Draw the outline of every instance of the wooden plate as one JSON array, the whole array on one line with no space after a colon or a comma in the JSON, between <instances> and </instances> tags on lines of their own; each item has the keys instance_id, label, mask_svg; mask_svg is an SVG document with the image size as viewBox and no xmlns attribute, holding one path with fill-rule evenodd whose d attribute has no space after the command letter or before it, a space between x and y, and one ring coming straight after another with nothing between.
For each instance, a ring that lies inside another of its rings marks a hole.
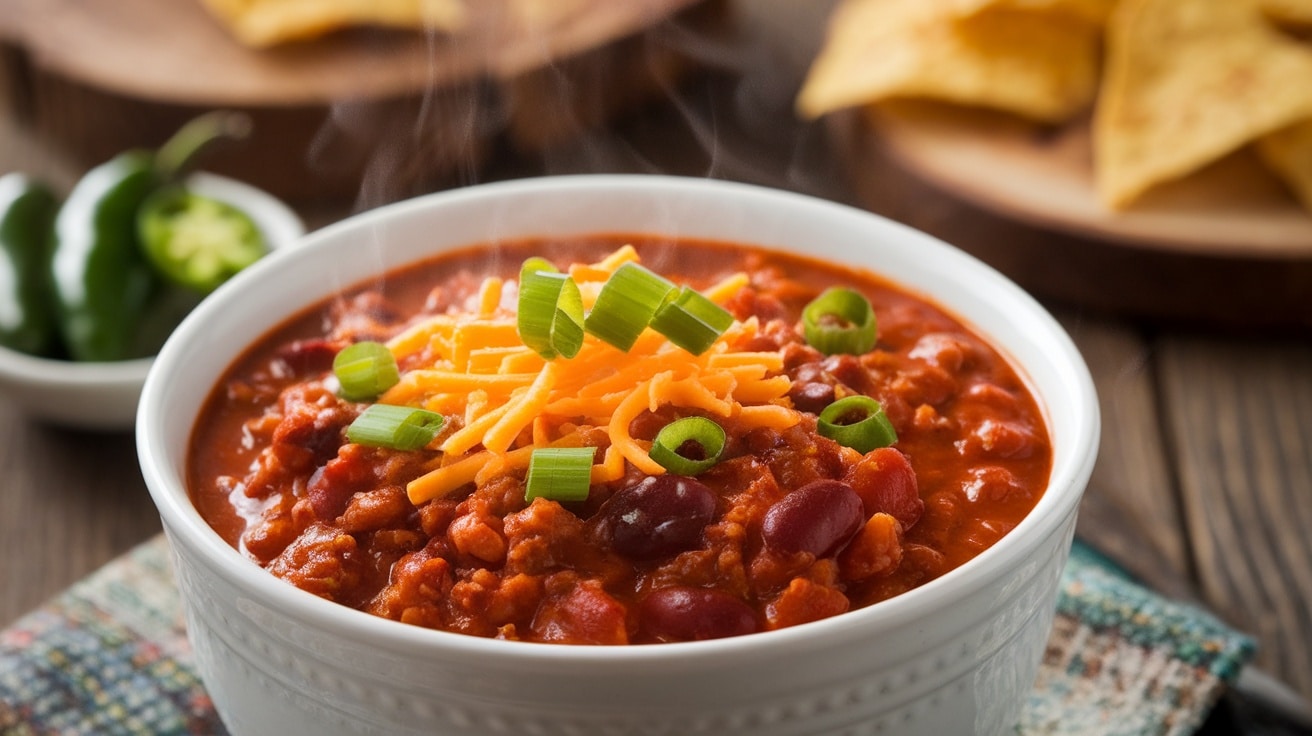
<instances>
[{"instance_id":1,"label":"wooden plate","mask_svg":"<svg viewBox=\"0 0 1312 736\"><path fill-rule=\"evenodd\" d=\"M1312 218L1252 154L1243 150L1196 174L1153 191L1124 213L1107 211L1093 191L1089 128L1086 121L1055 129L1028 124L1013 117L935 103L907 101L837 114L826 122L839 156L844 160L860 204L928 231L982 257L1040 297L1127 314L1191 322L1253 326L1312 325Z\"/></svg>"},{"instance_id":2,"label":"wooden plate","mask_svg":"<svg viewBox=\"0 0 1312 736\"><path fill-rule=\"evenodd\" d=\"M947 191L1016 219L1140 247L1248 257L1312 258L1312 213L1304 210L1247 148L1187 177L1154 189L1125 211L1115 212L1103 206L1094 193L1090 128L1087 119L1054 130L988 111L907 102L871 109L873 126L887 142L890 150L900 162Z\"/></svg>"},{"instance_id":3,"label":"wooden plate","mask_svg":"<svg viewBox=\"0 0 1312 736\"><path fill-rule=\"evenodd\" d=\"M240 151L234 150L218 169L291 198L373 194L374 201L405 196L435 176L476 172L494 138L509 139L513 145L540 149L651 99L688 65L669 27L714 15L715 0L570 0L569 10L544 27L530 29L506 21L500 3L472 2L469 28L456 35L360 29L264 50L243 47L194 0L6 0L0 32L10 51L0 57L9 80L9 102L32 127L82 164L91 165L129 146L155 145L198 111L220 107L247 110L256 120L256 137Z\"/></svg>"}]
</instances>

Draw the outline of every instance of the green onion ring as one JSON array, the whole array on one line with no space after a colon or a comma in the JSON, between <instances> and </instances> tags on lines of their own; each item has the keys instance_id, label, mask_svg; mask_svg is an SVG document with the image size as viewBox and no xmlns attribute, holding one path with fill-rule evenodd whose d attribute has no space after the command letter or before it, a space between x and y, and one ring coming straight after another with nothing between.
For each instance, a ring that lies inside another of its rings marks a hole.
<instances>
[{"instance_id":1,"label":"green onion ring","mask_svg":"<svg viewBox=\"0 0 1312 736\"><path fill-rule=\"evenodd\" d=\"M578 286L570 276L561 273L543 258L529 258L521 267L517 313L517 328L523 343L548 361L558 356L573 358L582 347L584 318L582 298Z\"/></svg>"},{"instance_id":2,"label":"green onion ring","mask_svg":"<svg viewBox=\"0 0 1312 736\"><path fill-rule=\"evenodd\" d=\"M393 355L386 345L372 341L361 341L342 349L334 358L332 369L340 385L339 396L350 401L365 401L373 399L399 382L399 370Z\"/></svg>"},{"instance_id":3,"label":"green onion ring","mask_svg":"<svg viewBox=\"0 0 1312 736\"><path fill-rule=\"evenodd\" d=\"M875 314L868 300L857 291L842 287L833 287L826 290L805 306L802 313L803 333L807 343L826 355L842 353L853 354L862 354L872 349L876 341L877 331Z\"/></svg>"},{"instance_id":4,"label":"green onion ring","mask_svg":"<svg viewBox=\"0 0 1312 736\"><path fill-rule=\"evenodd\" d=\"M595 446L576 448L547 448L535 449L531 455L525 483L525 501L539 497L560 501L583 501L589 496L592 465L596 450Z\"/></svg>"},{"instance_id":5,"label":"green onion ring","mask_svg":"<svg viewBox=\"0 0 1312 736\"><path fill-rule=\"evenodd\" d=\"M701 416L691 416L676 420L664 426L655 437L648 456L670 472L678 475L695 476L715 465L723 452L726 440L725 430L717 423ZM680 451L689 441L701 447L702 459L685 457Z\"/></svg>"},{"instance_id":6,"label":"green onion ring","mask_svg":"<svg viewBox=\"0 0 1312 736\"><path fill-rule=\"evenodd\" d=\"M412 451L422 449L435 439L444 424L444 418L439 414L415 407L380 404L371 404L359 415L346 430L347 441L362 445L406 451Z\"/></svg>"},{"instance_id":7,"label":"green onion ring","mask_svg":"<svg viewBox=\"0 0 1312 736\"><path fill-rule=\"evenodd\" d=\"M695 355L703 354L732 324L734 319L729 312L699 292L683 285L659 307L652 320L650 326L663 335L672 343Z\"/></svg>"},{"instance_id":8,"label":"green onion ring","mask_svg":"<svg viewBox=\"0 0 1312 736\"><path fill-rule=\"evenodd\" d=\"M894 445L897 441L897 435L881 404L873 398L860 394L844 397L833 402L820 412L817 419L817 430L819 434L864 454L874 449Z\"/></svg>"},{"instance_id":9,"label":"green onion ring","mask_svg":"<svg viewBox=\"0 0 1312 736\"><path fill-rule=\"evenodd\" d=\"M628 351L676 287L672 282L633 262L626 262L612 273L602 288L592 309L584 321L584 330L621 350Z\"/></svg>"}]
</instances>

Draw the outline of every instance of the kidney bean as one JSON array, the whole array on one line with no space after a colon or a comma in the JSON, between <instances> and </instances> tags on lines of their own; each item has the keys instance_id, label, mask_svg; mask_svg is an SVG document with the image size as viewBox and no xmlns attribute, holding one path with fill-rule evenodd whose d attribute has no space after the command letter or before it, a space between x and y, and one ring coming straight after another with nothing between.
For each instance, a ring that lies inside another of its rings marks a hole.
<instances>
[{"instance_id":1,"label":"kidney bean","mask_svg":"<svg viewBox=\"0 0 1312 736\"><path fill-rule=\"evenodd\" d=\"M819 381L811 382L795 382L790 387L788 394L797 410L818 414L834 400L835 396L834 386Z\"/></svg>"},{"instance_id":2,"label":"kidney bean","mask_svg":"<svg viewBox=\"0 0 1312 736\"><path fill-rule=\"evenodd\" d=\"M334 358L342 347L343 343L317 338L316 339L296 340L281 346L276 353L275 359L282 362L294 375L299 376L331 370Z\"/></svg>"},{"instance_id":3,"label":"kidney bean","mask_svg":"<svg viewBox=\"0 0 1312 736\"><path fill-rule=\"evenodd\" d=\"M844 478L862 499L866 516L871 516L881 512L889 514L901 522L903 529L910 529L920 519L925 505L919 495L917 479L907 457L897 449L889 447L872 450L851 467Z\"/></svg>"},{"instance_id":4,"label":"kidney bean","mask_svg":"<svg viewBox=\"0 0 1312 736\"><path fill-rule=\"evenodd\" d=\"M701 543L703 530L714 518L717 498L713 491L696 479L684 476L666 474L647 478L616 493L598 511L597 528L603 539L609 539L611 547L624 556L636 559L650 559L672 555L697 546Z\"/></svg>"},{"instance_id":5,"label":"kidney bean","mask_svg":"<svg viewBox=\"0 0 1312 736\"><path fill-rule=\"evenodd\" d=\"M857 356L846 354L835 354L827 357L822 364L826 373L842 383L855 389L860 390L870 383L870 376Z\"/></svg>"},{"instance_id":6,"label":"kidney bean","mask_svg":"<svg viewBox=\"0 0 1312 736\"><path fill-rule=\"evenodd\" d=\"M683 586L674 586L653 591L641 601L639 609L640 627L646 634L662 641L686 641L722 638L753 633L758 629L756 614L747 603L723 591L712 589Z\"/></svg>"},{"instance_id":7,"label":"kidney bean","mask_svg":"<svg viewBox=\"0 0 1312 736\"><path fill-rule=\"evenodd\" d=\"M861 528L865 519L862 499L848 484L834 480L818 480L796 489L772 505L764 515L762 529L765 545L773 552L784 555L807 552L819 557L825 557L837 553Z\"/></svg>"}]
</instances>

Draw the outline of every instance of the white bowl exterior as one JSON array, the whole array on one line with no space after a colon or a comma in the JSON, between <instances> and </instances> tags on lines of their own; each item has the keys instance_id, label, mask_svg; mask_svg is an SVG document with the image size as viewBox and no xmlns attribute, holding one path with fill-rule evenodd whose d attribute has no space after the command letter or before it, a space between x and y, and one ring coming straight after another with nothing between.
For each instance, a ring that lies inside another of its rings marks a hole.
<instances>
[{"instance_id":1,"label":"white bowl exterior","mask_svg":"<svg viewBox=\"0 0 1312 736\"><path fill-rule=\"evenodd\" d=\"M804 627L768 646L756 636L730 646L704 646L694 657L685 645L671 645L657 657L553 659L539 656L485 659L479 649L361 641L330 626L308 626L295 615L255 600L241 584L213 575L171 528L179 581L187 609L188 631L205 683L228 728L235 734L575 734L956 734L1000 734L1012 726L1033 683L1052 621L1057 583L1070 541L1073 517L1034 550L1033 564L1017 566L991 584L916 621L888 627L846 621L821 642L810 640ZM559 645L510 645L558 650Z\"/></svg>"},{"instance_id":2,"label":"white bowl exterior","mask_svg":"<svg viewBox=\"0 0 1312 736\"><path fill-rule=\"evenodd\" d=\"M0 391L30 416L56 425L95 430L123 430L133 427L142 386L152 363L151 358L112 362L76 362L35 357L0 347ZM197 172L186 181L192 190L238 206L251 215L272 247L282 247L293 242L306 232L302 221L287 205L266 192L238 181L209 173Z\"/></svg>"},{"instance_id":3,"label":"white bowl exterior","mask_svg":"<svg viewBox=\"0 0 1312 736\"><path fill-rule=\"evenodd\" d=\"M1098 438L1097 404L1086 366L1058 324L1019 288L974 259L919 232L854 209L786 193L715 181L658 177L588 176L526 180L441 193L370 212L308 237L303 247L274 253L230 282L184 321L155 362L139 409L138 446L145 476L169 535L201 673L224 720L236 734L425 733L479 734L708 733L1001 733L1013 724L1035 677L1051 623L1058 579L1068 553L1078 501L1091 471ZM319 600L243 560L206 525L187 498L183 481L187 443L198 408L231 359L267 329L302 307L383 271L456 247L508 238L597 232L651 232L743 242L845 262L880 273L952 310L1019 362L1046 410L1055 451L1052 485L1028 518L1011 534L972 562L910 593L845 615L785 630L721 641L635 647L579 647L495 641L406 626Z\"/></svg>"}]
</instances>

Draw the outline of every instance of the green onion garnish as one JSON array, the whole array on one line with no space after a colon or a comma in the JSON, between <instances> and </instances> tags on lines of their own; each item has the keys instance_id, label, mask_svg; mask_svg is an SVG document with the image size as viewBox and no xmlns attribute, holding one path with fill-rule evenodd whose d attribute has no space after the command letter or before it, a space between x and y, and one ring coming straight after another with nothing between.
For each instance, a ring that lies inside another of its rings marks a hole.
<instances>
[{"instance_id":1,"label":"green onion garnish","mask_svg":"<svg viewBox=\"0 0 1312 736\"><path fill-rule=\"evenodd\" d=\"M705 352L733 322L733 315L697 291L683 285L675 294L659 307L651 322L650 326L670 340L674 344L695 355Z\"/></svg>"},{"instance_id":2,"label":"green onion garnish","mask_svg":"<svg viewBox=\"0 0 1312 736\"><path fill-rule=\"evenodd\" d=\"M588 497L591 479L591 469L596 450L595 446L576 448L543 448L534 450L531 455L525 485L525 501L538 497L559 501L581 501Z\"/></svg>"},{"instance_id":3,"label":"green onion garnish","mask_svg":"<svg viewBox=\"0 0 1312 736\"><path fill-rule=\"evenodd\" d=\"M819 434L864 454L877 448L890 446L897 442L896 432L879 402L870 397L858 394L848 396L833 402L821 411L817 419L817 430Z\"/></svg>"},{"instance_id":4,"label":"green onion garnish","mask_svg":"<svg viewBox=\"0 0 1312 736\"><path fill-rule=\"evenodd\" d=\"M672 473L680 475L695 476L715 465L724 449L726 438L723 428L715 422L701 416L691 416L676 420L664 426L655 437L648 456Z\"/></svg>"},{"instance_id":5,"label":"green onion garnish","mask_svg":"<svg viewBox=\"0 0 1312 736\"><path fill-rule=\"evenodd\" d=\"M547 360L560 356L573 358L582 346L584 314L581 295L577 285L570 276L561 273L545 259L535 257L526 260L521 269L517 315L518 330L523 343Z\"/></svg>"},{"instance_id":6,"label":"green onion garnish","mask_svg":"<svg viewBox=\"0 0 1312 736\"><path fill-rule=\"evenodd\" d=\"M399 370L394 357L386 345L371 341L361 341L346 347L335 356L332 368L340 384L339 396L350 401L367 401L375 398L399 382Z\"/></svg>"},{"instance_id":7,"label":"green onion garnish","mask_svg":"<svg viewBox=\"0 0 1312 736\"><path fill-rule=\"evenodd\" d=\"M372 404L365 409L346 430L346 438L355 444L409 451L421 449L429 444L441 430L445 419L439 414L414 407L379 404Z\"/></svg>"},{"instance_id":8,"label":"green onion garnish","mask_svg":"<svg viewBox=\"0 0 1312 736\"><path fill-rule=\"evenodd\" d=\"M677 288L675 284L636 263L628 262L618 268L604 284L593 307L583 323L587 332L622 350L629 350L669 296Z\"/></svg>"},{"instance_id":9,"label":"green onion garnish","mask_svg":"<svg viewBox=\"0 0 1312 736\"><path fill-rule=\"evenodd\" d=\"M804 307L802 315L804 337L809 345L827 355L842 353L861 354L870 350L876 342L876 319L869 301L859 292L844 287L834 287L826 290Z\"/></svg>"}]
</instances>

